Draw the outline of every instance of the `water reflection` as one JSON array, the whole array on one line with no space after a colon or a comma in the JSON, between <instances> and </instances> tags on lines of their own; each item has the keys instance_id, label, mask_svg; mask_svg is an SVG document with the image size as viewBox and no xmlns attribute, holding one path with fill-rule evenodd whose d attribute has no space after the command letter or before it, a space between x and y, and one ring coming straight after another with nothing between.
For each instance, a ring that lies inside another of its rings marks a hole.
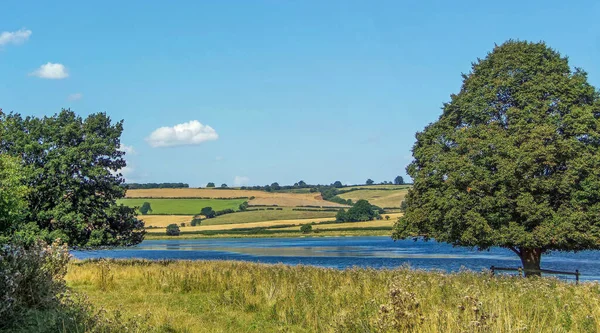
<instances>
[{"instance_id":1,"label":"water reflection","mask_svg":"<svg viewBox=\"0 0 600 333\"><path fill-rule=\"evenodd\" d=\"M101 257L118 258L173 259L204 260L245 260L258 262L313 265L337 268L344 268L356 266L378 268L393 268L407 264L415 268L455 271L464 268L478 271L488 269L491 265L520 267L520 261L513 253L505 249L495 248L488 251L480 252L462 248L456 248L444 243L413 241L409 240L394 242L388 237L327 237L325 238L274 238L226 239L168 240L145 241L137 246L125 249L92 251L73 251L74 256L78 258L96 258ZM600 272L599 251L586 251L575 254L569 253L556 253L544 256L542 266L547 269L573 271L578 268L584 274L583 278L600 280Z\"/></svg>"}]
</instances>

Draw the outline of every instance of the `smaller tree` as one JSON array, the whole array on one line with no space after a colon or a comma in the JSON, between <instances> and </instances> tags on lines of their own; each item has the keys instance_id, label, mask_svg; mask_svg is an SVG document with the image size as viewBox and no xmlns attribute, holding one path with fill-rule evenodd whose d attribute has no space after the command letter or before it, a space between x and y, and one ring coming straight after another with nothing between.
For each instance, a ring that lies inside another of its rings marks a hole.
<instances>
[{"instance_id":1,"label":"smaller tree","mask_svg":"<svg viewBox=\"0 0 600 333\"><path fill-rule=\"evenodd\" d=\"M222 183L220 187L223 188L228 188L227 184L223 183L223 185Z\"/></svg>"},{"instance_id":2,"label":"smaller tree","mask_svg":"<svg viewBox=\"0 0 600 333\"><path fill-rule=\"evenodd\" d=\"M205 218L211 218L215 217L216 213L215 212L212 208L213 207L205 207L201 210L200 214L205 216Z\"/></svg>"},{"instance_id":3,"label":"smaller tree","mask_svg":"<svg viewBox=\"0 0 600 333\"><path fill-rule=\"evenodd\" d=\"M178 225L176 224L171 224L167 226L166 231L166 235L169 236L179 236L180 234L180 229Z\"/></svg>"},{"instance_id":4,"label":"smaller tree","mask_svg":"<svg viewBox=\"0 0 600 333\"><path fill-rule=\"evenodd\" d=\"M276 191L281 189L280 185L276 182L275 182L270 185L273 191L274 190Z\"/></svg>"},{"instance_id":5,"label":"smaller tree","mask_svg":"<svg viewBox=\"0 0 600 333\"><path fill-rule=\"evenodd\" d=\"M390 219L390 216L389 215L385 215L385 219L388 220Z\"/></svg>"},{"instance_id":6,"label":"smaller tree","mask_svg":"<svg viewBox=\"0 0 600 333\"><path fill-rule=\"evenodd\" d=\"M215 188L215 183L211 182L210 182L205 186L208 188Z\"/></svg>"},{"instance_id":7,"label":"smaller tree","mask_svg":"<svg viewBox=\"0 0 600 333\"><path fill-rule=\"evenodd\" d=\"M307 184L302 180L301 179L298 183L298 186L301 188L303 188L307 186Z\"/></svg>"},{"instance_id":8,"label":"smaller tree","mask_svg":"<svg viewBox=\"0 0 600 333\"><path fill-rule=\"evenodd\" d=\"M300 227L300 231L305 234L307 234L311 232L312 230L312 225L310 224L304 224Z\"/></svg>"},{"instance_id":9,"label":"smaller tree","mask_svg":"<svg viewBox=\"0 0 600 333\"><path fill-rule=\"evenodd\" d=\"M268 192L272 192L272 189L270 185L265 185L264 190L264 191Z\"/></svg>"},{"instance_id":10,"label":"smaller tree","mask_svg":"<svg viewBox=\"0 0 600 333\"><path fill-rule=\"evenodd\" d=\"M147 215L148 212L152 212L152 210L151 206L149 202L144 202L140 208L139 209L142 215Z\"/></svg>"},{"instance_id":11,"label":"smaller tree","mask_svg":"<svg viewBox=\"0 0 600 333\"><path fill-rule=\"evenodd\" d=\"M346 211L343 209L341 209L337 212L336 217L336 221L339 222L345 222L347 218Z\"/></svg>"},{"instance_id":12,"label":"smaller tree","mask_svg":"<svg viewBox=\"0 0 600 333\"><path fill-rule=\"evenodd\" d=\"M401 176L397 176L394 180L394 184L397 185L403 185L404 183L403 177Z\"/></svg>"},{"instance_id":13,"label":"smaller tree","mask_svg":"<svg viewBox=\"0 0 600 333\"><path fill-rule=\"evenodd\" d=\"M246 211L248 207L248 202L246 201L244 202L243 203L239 205L239 211Z\"/></svg>"},{"instance_id":14,"label":"smaller tree","mask_svg":"<svg viewBox=\"0 0 600 333\"><path fill-rule=\"evenodd\" d=\"M367 179L366 181L366 185L373 185L374 183L375 182L371 179Z\"/></svg>"},{"instance_id":15,"label":"smaller tree","mask_svg":"<svg viewBox=\"0 0 600 333\"><path fill-rule=\"evenodd\" d=\"M339 188L343 187L343 183L342 185L341 181L337 180L339 181L335 181L332 185L334 186L332 187Z\"/></svg>"}]
</instances>

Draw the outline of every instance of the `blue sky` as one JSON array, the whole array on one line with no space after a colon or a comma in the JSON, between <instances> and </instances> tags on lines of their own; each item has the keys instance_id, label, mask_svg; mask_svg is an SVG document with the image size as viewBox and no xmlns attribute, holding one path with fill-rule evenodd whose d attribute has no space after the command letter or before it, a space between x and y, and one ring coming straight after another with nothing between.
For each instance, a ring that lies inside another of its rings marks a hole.
<instances>
[{"instance_id":1,"label":"blue sky","mask_svg":"<svg viewBox=\"0 0 600 333\"><path fill-rule=\"evenodd\" d=\"M405 174L415 133L439 117L441 105L461 86L461 73L469 71L470 63L507 39L542 40L569 57L571 65L586 69L591 83L600 88L600 2L596 1L456 1L270 1L12 1L3 3L0 12L0 108L26 115L49 115L68 107L84 116L96 112L106 112L115 120L126 120L121 142L135 151L127 156L126 180L133 182L186 182L196 187L207 183L248 184L292 184L301 179L309 183L363 183L368 177L378 182ZM154 130L192 122L177 136L172 129Z\"/></svg>"}]
</instances>

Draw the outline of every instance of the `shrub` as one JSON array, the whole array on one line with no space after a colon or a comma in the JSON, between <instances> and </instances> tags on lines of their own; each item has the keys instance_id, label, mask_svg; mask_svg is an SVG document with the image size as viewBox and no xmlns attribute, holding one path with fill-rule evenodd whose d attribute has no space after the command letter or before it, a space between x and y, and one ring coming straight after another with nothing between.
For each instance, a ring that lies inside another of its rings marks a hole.
<instances>
[{"instance_id":1,"label":"shrub","mask_svg":"<svg viewBox=\"0 0 600 333\"><path fill-rule=\"evenodd\" d=\"M38 240L28 247L12 243L0 248L0 330L19 323L27 316L32 309L43 310L55 308L60 305L60 297L66 290L66 285L64 280L70 255L67 246L58 239L49 246L44 241Z\"/></svg>"},{"instance_id":2,"label":"shrub","mask_svg":"<svg viewBox=\"0 0 600 333\"><path fill-rule=\"evenodd\" d=\"M389 215L385 215L385 219L388 220L390 219L390 216Z\"/></svg>"},{"instance_id":3,"label":"shrub","mask_svg":"<svg viewBox=\"0 0 600 333\"><path fill-rule=\"evenodd\" d=\"M211 208L213 207L205 207L201 210L200 214L205 216L207 218L212 218L216 216L215 213L215 211Z\"/></svg>"},{"instance_id":4,"label":"shrub","mask_svg":"<svg viewBox=\"0 0 600 333\"><path fill-rule=\"evenodd\" d=\"M192 226L196 226L201 224L202 219L198 216L193 216L195 217L191 220L190 225Z\"/></svg>"},{"instance_id":5,"label":"shrub","mask_svg":"<svg viewBox=\"0 0 600 333\"><path fill-rule=\"evenodd\" d=\"M283 210L283 208L279 207L274 210Z\"/></svg>"},{"instance_id":6,"label":"shrub","mask_svg":"<svg viewBox=\"0 0 600 333\"><path fill-rule=\"evenodd\" d=\"M185 222L181 222L180 225L181 227L185 227L186 225L186 223Z\"/></svg>"},{"instance_id":7,"label":"shrub","mask_svg":"<svg viewBox=\"0 0 600 333\"><path fill-rule=\"evenodd\" d=\"M312 230L312 225L310 224L304 224L300 227L300 231L305 234L310 233Z\"/></svg>"},{"instance_id":8,"label":"shrub","mask_svg":"<svg viewBox=\"0 0 600 333\"><path fill-rule=\"evenodd\" d=\"M178 225L176 224L171 224L167 226L166 231L166 235L169 236L179 236L180 234L180 230Z\"/></svg>"},{"instance_id":9,"label":"shrub","mask_svg":"<svg viewBox=\"0 0 600 333\"><path fill-rule=\"evenodd\" d=\"M140 208L139 207L139 211L143 214L141 215L145 215L149 212L152 212L152 210L151 206L149 202L144 202Z\"/></svg>"}]
</instances>

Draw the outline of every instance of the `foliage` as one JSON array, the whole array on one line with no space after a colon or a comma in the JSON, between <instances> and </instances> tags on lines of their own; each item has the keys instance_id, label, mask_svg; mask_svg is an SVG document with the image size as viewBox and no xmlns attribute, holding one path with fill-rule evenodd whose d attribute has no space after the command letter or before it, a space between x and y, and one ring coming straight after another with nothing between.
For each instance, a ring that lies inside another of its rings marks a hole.
<instances>
[{"instance_id":1,"label":"foliage","mask_svg":"<svg viewBox=\"0 0 600 333\"><path fill-rule=\"evenodd\" d=\"M394 184L397 185L401 185L405 184L402 176L397 176L394 180Z\"/></svg>"},{"instance_id":2,"label":"foliage","mask_svg":"<svg viewBox=\"0 0 600 333\"><path fill-rule=\"evenodd\" d=\"M281 186L276 182L275 182L270 185L271 189L277 191L281 189Z\"/></svg>"},{"instance_id":3,"label":"foliage","mask_svg":"<svg viewBox=\"0 0 600 333\"><path fill-rule=\"evenodd\" d=\"M376 206L370 204L367 200L361 199L356 202L353 206L346 211L341 209L336 216L336 221L343 222L350 222L369 221L374 219L380 217L380 213L384 211Z\"/></svg>"},{"instance_id":4,"label":"foliage","mask_svg":"<svg viewBox=\"0 0 600 333\"><path fill-rule=\"evenodd\" d=\"M194 216L190 223L191 226L197 226L201 225L202 220L199 215L195 216Z\"/></svg>"},{"instance_id":5,"label":"foliage","mask_svg":"<svg viewBox=\"0 0 600 333\"><path fill-rule=\"evenodd\" d=\"M340 188L344 186L343 185L340 181L336 181L331 185L336 188Z\"/></svg>"},{"instance_id":6,"label":"foliage","mask_svg":"<svg viewBox=\"0 0 600 333\"><path fill-rule=\"evenodd\" d=\"M67 271L67 264L69 260L68 247L57 240L49 246L44 241L38 240L28 246L14 242L0 247L0 329L7 329L5 325L18 326L32 309L44 310L58 307L60 294L65 292L66 286L63 278Z\"/></svg>"},{"instance_id":7,"label":"foliage","mask_svg":"<svg viewBox=\"0 0 600 333\"><path fill-rule=\"evenodd\" d=\"M312 232L312 225L310 224L304 224L300 227L300 231L305 234Z\"/></svg>"},{"instance_id":8,"label":"foliage","mask_svg":"<svg viewBox=\"0 0 600 333\"><path fill-rule=\"evenodd\" d=\"M0 155L0 245L2 245L24 220L24 212L27 206L24 199L27 193L27 187L22 184L24 175L17 159L4 155Z\"/></svg>"},{"instance_id":9,"label":"foliage","mask_svg":"<svg viewBox=\"0 0 600 333\"><path fill-rule=\"evenodd\" d=\"M223 184L222 183L220 187L223 188L228 188L228 185L224 183Z\"/></svg>"},{"instance_id":10,"label":"foliage","mask_svg":"<svg viewBox=\"0 0 600 333\"><path fill-rule=\"evenodd\" d=\"M216 214L212 207L204 207L203 209L202 207L200 214L205 216L205 218L212 218L216 216Z\"/></svg>"},{"instance_id":11,"label":"foliage","mask_svg":"<svg viewBox=\"0 0 600 333\"><path fill-rule=\"evenodd\" d=\"M375 182L371 179L367 179L365 183L367 185L373 185L374 183Z\"/></svg>"},{"instance_id":12,"label":"foliage","mask_svg":"<svg viewBox=\"0 0 600 333\"><path fill-rule=\"evenodd\" d=\"M0 153L19 158L23 166L23 183L28 189L26 196L27 207L24 220L34 222L42 229L50 231L60 230L64 234L69 245L87 245L100 239L107 245L125 245L139 243L144 237L143 223L136 218L134 209L116 205L116 200L124 196L123 179L119 171L126 166L123 151L119 150L123 121L112 124L110 118L104 113L92 114L84 120L69 110L64 110L57 115L41 118L29 117L23 118L18 114L5 114L0 111Z\"/></svg>"},{"instance_id":13,"label":"foliage","mask_svg":"<svg viewBox=\"0 0 600 333\"><path fill-rule=\"evenodd\" d=\"M169 236L179 236L180 234L180 229L178 225L176 224L171 224L167 226L166 231L166 235Z\"/></svg>"},{"instance_id":14,"label":"foliage","mask_svg":"<svg viewBox=\"0 0 600 333\"><path fill-rule=\"evenodd\" d=\"M244 202L240 204L238 208L240 212L241 211L246 211L248 208L248 203L249 202L245 201Z\"/></svg>"},{"instance_id":15,"label":"foliage","mask_svg":"<svg viewBox=\"0 0 600 333\"><path fill-rule=\"evenodd\" d=\"M600 248L600 94L587 81L587 74L581 69L570 70L568 59L541 43L509 41L497 47L483 59L473 64L471 73L464 75L462 88L444 107L439 119L419 133L413 149L414 160L407 169L415 184L406 197L406 214L396 224L395 239L420 236L454 244L485 249L494 246L509 248L520 256L525 269L539 269L541 254L551 250L574 251Z\"/></svg>"},{"instance_id":16,"label":"foliage","mask_svg":"<svg viewBox=\"0 0 600 333\"><path fill-rule=\"evenodd\" d=\"M213 188L215 187L215 183L211 182L207 183L206 187L209 188Z\"/></svg>"},{"instance_id":17,"label":"foliage","mask_svg":"<svg viewBox=\"0 0 600 333\"><path fill-rule=\"evenodd\" d=\"M139 211L143 214L141 215L146 215L148 212L152 212L152 209L150 203L146 201L142 205L139 209Z\"/></svg>"}]
</instances>

